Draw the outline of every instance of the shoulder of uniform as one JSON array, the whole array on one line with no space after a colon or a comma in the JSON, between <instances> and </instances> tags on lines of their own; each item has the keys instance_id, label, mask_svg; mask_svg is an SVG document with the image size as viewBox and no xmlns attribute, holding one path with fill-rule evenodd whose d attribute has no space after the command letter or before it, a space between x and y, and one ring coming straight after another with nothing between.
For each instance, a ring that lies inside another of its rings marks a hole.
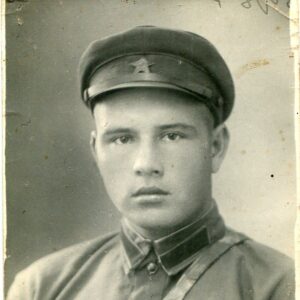
<instances>
[{"instance_id":1,"label":"shoulder of uniform","mask_svg":"<svg viewBox=\"0 0 300 300\"><path fill-rule=\"evenodd\" d=\"M41 258L36 261L28 267L17 274L12 289L16 289L16 286L22 286L26 289L34 289L44 283L50 283L55 287L55 282L59 283L72 277L88 260L96 255L98 256L105 255L117 242L117 233L112 233L102 236L83 242L73 245Z\"/></svg>"},{"instance_id":2,"label":"shoulder of uniform","mask_svg":"<svg viewBox=\"0 0 300 300\"><path fill-rule=\"evenodd\" d=\"M30 266L35 267L39 267L39 266L43 267L49 265L50 263L52 267L55 262L59 263L62 261L65 265L69 261L78 259L84 257L88 257L92 255L96 251L111 244L115 239L117 233L111 233L106 235L97 237L93 239L78 243L62 249L43 257L39 259Z\"/></svg>"},{"instance_id":3,"label":"shoulder of uniform","mask_svg":"<svg viewBox=\"0 0 300 300\"><path fill-rule=\"evenodd\" d=\"M269 269L271 272L281 270L282 272L286 272L293 271L294 267L294 262L292 258L270 247L256 241L243 234L228 228L226 236L227 237L236 241L234 251L235 252L242 257L249 263L261 268Z\"/></svg>"}]
</instances>

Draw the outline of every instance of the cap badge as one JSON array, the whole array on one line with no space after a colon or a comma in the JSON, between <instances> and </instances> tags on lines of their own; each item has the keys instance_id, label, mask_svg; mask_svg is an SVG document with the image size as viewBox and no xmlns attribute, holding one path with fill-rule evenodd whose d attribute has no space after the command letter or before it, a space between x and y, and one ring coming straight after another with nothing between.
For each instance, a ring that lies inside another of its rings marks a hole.
<instances>
[{"instance_id":1,"label":"cap badge","mask_svg":"<svg viewBox=\"0 0 300 300\"><path fill-rule=\"evenodd\" d=\"M151 73L150 68L150 67L155 64L151 63L150 63L143 57L138 60L130 64L131 65L135 67L134 74L143 73Z\"/></svg>"}]
</instances>

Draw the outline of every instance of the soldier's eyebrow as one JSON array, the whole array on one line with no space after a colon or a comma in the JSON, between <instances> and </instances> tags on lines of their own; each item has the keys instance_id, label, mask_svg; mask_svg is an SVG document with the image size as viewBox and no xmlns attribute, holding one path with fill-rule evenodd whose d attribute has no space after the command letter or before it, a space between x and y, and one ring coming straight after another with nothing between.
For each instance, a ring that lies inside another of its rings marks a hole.
<instances>
[{"instance_id":1,"label":"soldier's eyebrow","mask_svg":"<svg viewBox=\"0 0 300 300\"><path fill-rule=\"evenodd\" d=\"M155 128L157 131L174 130L178 130L187 131L191 133L192 134L197 134L197 130L194 126L183 123L172 123L168 124L165 124L156 126ZM139 131L134 128L126 127L113 127L105 129L104 130L102 134L103 137L108 137L113 135L122 134L137 134L138 132Z\"/></svg>"},{"instance_id":2,"label":"soldier's eyebrow","mask_svg":"<svg viewBox=\"0 0 300 300\"><path fill-rule=\"evenodd\" d=\"M188 131L192 133L197 133L197 129L194 126L183 123L170 123L172 124L167 124L161 125L157 127L160 130L165 130L176 129L181 130Z\"/></svg>"},{"instance_id":3,"label":"soldier's eyebrow","mask_svg":"<svg viewBox=\"0 0 300 300\"><path fill-rule=\"evenodd\" d=\"M126 133L136 133L136 130L132 129L134 128L124 127L113 127L111 128L105 129L103 133L104 136L108 136L123 133L121 134Z\"/></svg>"}]
</instances>

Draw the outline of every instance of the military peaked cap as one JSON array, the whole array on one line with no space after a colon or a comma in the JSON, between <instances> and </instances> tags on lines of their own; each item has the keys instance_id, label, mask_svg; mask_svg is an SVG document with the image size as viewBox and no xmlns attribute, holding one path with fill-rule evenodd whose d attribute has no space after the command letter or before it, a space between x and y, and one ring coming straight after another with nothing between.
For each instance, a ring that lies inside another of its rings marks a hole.
<instances>
[{"instance_id":1,"label":"military peaked cap","mask_svg":"<svg viewBox=\"0 0 300 300\"><path fill-rule=\"evenodd\" d=\"M234 86L232 77L228 68L222 57L213 45L206 39L193 33L151 26L140 26L130 30L95 41L91 43L81 57L79 65L79 75L81 96L86 105L92 109L95 103L100 100L100 96L112 91L131 88L152 87L171 89L191 94L193 95L207 106L213 115L217 125L225 121L232 110L234 99Z\"/></svg>"}]
</instances>

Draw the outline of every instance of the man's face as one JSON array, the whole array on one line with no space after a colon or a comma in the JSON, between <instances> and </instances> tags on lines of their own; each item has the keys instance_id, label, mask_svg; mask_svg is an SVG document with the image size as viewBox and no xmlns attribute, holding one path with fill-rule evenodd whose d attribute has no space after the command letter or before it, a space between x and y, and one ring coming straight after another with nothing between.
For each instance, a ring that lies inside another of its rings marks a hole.
<instances>
[{"instance_id":1,"label":"man's face","mask_svg":"<svg viewBox=\"0 0 300 300\"><path fill-rule=\"evenodd\" d=\"M189 95L172 91L155 89L146 89L130 89L116 92L106 96L100 103L96 104L94 111L94 116L96 124L96 133L93 143L94 152L100 172L109 196L122 215L128 219L133 225L144 230L149 230L166 233L192 222L201 216L201 212L206 209L211 199L211 184L213 140L213 131L212 118L207 108Z\"/></svg>"}]
</instances>

